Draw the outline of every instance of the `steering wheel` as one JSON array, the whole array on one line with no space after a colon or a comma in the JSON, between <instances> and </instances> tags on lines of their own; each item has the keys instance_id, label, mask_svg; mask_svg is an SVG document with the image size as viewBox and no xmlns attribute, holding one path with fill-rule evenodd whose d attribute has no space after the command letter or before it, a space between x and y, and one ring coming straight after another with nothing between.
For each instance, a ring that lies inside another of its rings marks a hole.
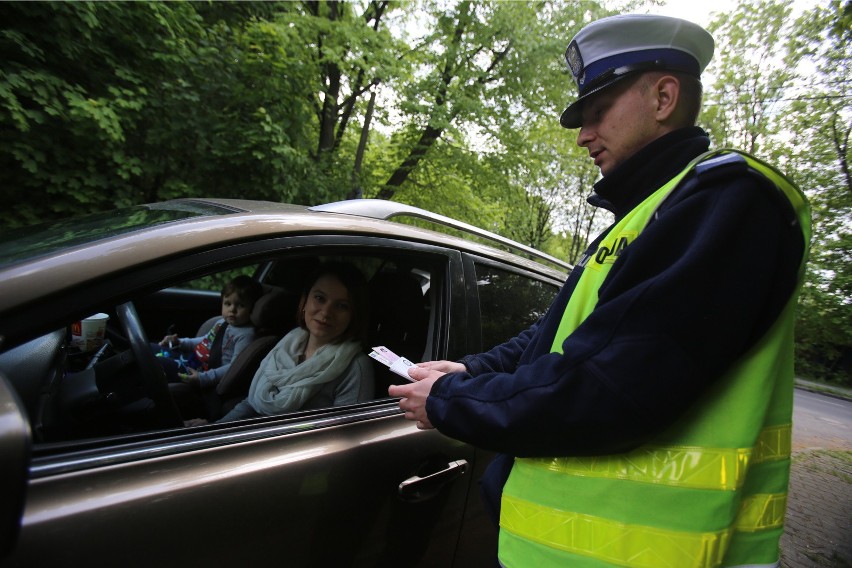
<instances>
[{"instance_id":1,"label":"steering wheel","mask_svg":"<svg viewBox=\"0 0 852 568\"><path fill-rule=\"evenodd\" d=\"M120 324L128 339L132 353L145 382L146 390L154 402L158 424L167 427L176 427L183 426L183 421L177 406L170 393L168 386L168 380L162 367L151 349L133 302L129 301L116 306L116 313Z\"/></svg>"}]
</instances>

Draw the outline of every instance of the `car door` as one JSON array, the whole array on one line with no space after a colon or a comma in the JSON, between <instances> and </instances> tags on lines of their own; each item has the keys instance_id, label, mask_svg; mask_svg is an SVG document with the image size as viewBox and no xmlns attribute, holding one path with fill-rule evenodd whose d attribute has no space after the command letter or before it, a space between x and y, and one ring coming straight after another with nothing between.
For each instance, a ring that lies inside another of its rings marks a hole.
<instances>
[{"instance_id":1,"label":"car door","mask_svg":"<svg viewBox=\"0 0 852 568\"><path fill-rule=\"evenodd\" d=\"M13 387L4 400L4 417L11 417L0 441L0 452L11 457L1 466L13 497L1 508L5 566L49 565L61 562L76 565L170 566L213 565L374 566L378 565L451 566L460 557L466 566L491 565L493 531L471 503L478 503L472 471L479 466L475 449L433 431L420 431L399 412L397 401L378 393L375 400L344 407L333 407L192 428L164 428L66 440L34 440L24 403L16 399L22 366L0 366L0 373ZM369 257L421 259L430 272L430 318L424 357L445 357L450 326L463 320L465 296L459 252L426 245L379 238L312 235L234 244L124 271L109 282L97 282L90 290L68 293L69 314L80 312L80 304L100 312L104 301L117 302L151 293L218 268L259 265L287 254L344 256L358 253ZM459 534L484 535L481 545Z\"/></svg>"},{"instance_id":2,"label":"car door","mask_svg":"<svg viewBox=\"0 0 852 568\"><path fill-rule=\"evenodd\" d=\"M469 468L475 462L472 450L433 431L423 433L404 421L389 403L375 403L356 408L319 412L261 424L257 423L136 442L126 440L56 456L38 450L31 464L20 533L8 561L10 565L49 565L60 561L74 565L119 565L127 566L209 564L272 565L325 566L342 564L372 566L403 558L408 565L451 565L469 484Z\"/></svg>"}]
</instances>

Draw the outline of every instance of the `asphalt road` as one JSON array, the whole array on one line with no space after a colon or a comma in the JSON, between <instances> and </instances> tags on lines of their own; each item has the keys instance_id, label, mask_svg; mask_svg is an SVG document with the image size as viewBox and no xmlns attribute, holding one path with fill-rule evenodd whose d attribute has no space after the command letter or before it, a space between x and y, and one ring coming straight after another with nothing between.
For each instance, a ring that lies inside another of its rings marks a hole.
<instances>
[{"instance_id":1,"label":"asphalt road","mask_svg":"<svg viewBox=\"0 0 852 568\"><path fill-rule=\"evenodd\" d=\"M842 399L797 389L794 394L793 433L793 452L809 448L819 448L833 450L852 450L852 402Z\"/></svg>"}]
</instances>

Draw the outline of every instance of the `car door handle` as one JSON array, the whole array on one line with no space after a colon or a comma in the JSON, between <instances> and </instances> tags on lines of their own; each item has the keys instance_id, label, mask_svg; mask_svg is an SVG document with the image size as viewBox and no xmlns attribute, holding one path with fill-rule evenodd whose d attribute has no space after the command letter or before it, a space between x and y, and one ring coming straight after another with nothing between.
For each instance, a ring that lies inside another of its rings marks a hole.
<instances>
[{"instance_id":1,"label":"car door handle","mask_svg":"<svg viewBox=\"0 0 852 568\"><path fill-rule=\"evenodd\" d=\"M441 489L445 485L464 475L467 471L469 467L467 460L459 459L448 463L445 468L425 476L413 476L403 481L399 484L398 491L400 497L405 501L414 502L422 501L430 498L437 494Z\"/></svg>"}]
</instances>

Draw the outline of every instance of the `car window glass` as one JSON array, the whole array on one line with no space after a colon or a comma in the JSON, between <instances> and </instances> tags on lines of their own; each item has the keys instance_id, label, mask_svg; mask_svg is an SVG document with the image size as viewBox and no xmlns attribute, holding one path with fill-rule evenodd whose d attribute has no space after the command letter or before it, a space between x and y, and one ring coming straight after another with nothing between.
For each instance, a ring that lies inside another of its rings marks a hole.
<instances>
[{"instance_id":1,"label":"car window glass","mask_svg":"<svg viewBox=\"0 0 852 568\"><path fill-rule=\"evenodd\" d=\"M366 280L366 336L359 361L368 368L373 384L362 390L356 373L345 389L335 382L312 393L295 410L313 410L387 397L387 385L404 380L366 356L372 346L382 345L415 361L427 359L437 277L440 260L410 254L404 255L386 251L369 254L319 254L309 253L267 256L182 280L165 282L163 288L132 297L133 319L115 305L100 305L97 312L106 316L104 329L88 340L79 340L90 322L69 321L66 327L0 354L0 372L11 380L28 411L36 444L140 434L157 430L178 433L185 420L202 419L212 422L220 419L245 399L261 361L287 333L299 327L298 309L305 280L321 262L346 262L357 267ZM237 341L214 327L223 316L221 294L224 284L239 276L249 276L262 284L263 296L253 306L251 317L254 336L230 362L227 372L205 384L185 380L191 359L198 357L199 345L209 340L205 349L218 354L217 368L228 346L215 341ZM151 384L151 367L164 369L168 384ZM159 343L173 334L185 341ZM165 423L161 406L165 399L169 408Z\"/></svg>"},{"instance_id":2,"label":"car window glass","mask_svg":"<svg viewBox=\"0 0 852 568\"><path fill-rule=\"evenodd\" d=\"M188 201L137 206L103 213L96 213L74 219L53 221L49 223L27 226L0 233L0 266L28 260L83 244L91 243L93 237L100 239L106 239L120 234L149 229L155 226L205 215L225 214L233 211L224 208L202 203Z\"/></svg>"},{"instance_id":3,"label":"car window glass","mask_svg":"<svg viewBox=\"0 0 852 568\"><path fill-rule=\"evenodd\" d=\"M483 349L489 349L515 336L543 316L559 289L555 285L534 278L481 263L475 263L479 299Z\"/></svg>"},{"instance_id":4,"label":"car window glass","mask_svg":"<svg viewBox=\"0 0 852 568\"><path fill-rule=\"evenodd\" d=\"M298 289L299 284L298 273L308 273L320 262L346 261L356 266L368 280L370 315L368 339L368 348L380 345L387 347L398 355L417 361L428 359L429 331L434 325L433 309L435 293L436 268L435 261L409 256L374 256L349 254L344 256L338 255L310 256L273 262L263 272L261 277L263 284L276 286L286 290ZM376 398L383 398L386 394L388 385L404 381L379 363L373 362Z\"/></svg>"},{"instance_id":5,"label":"car window glass","mask_svg":"<svg viewBox=\"0 0 852 568\"><path fill-rule=\"evenodd\" d=\"M249 265L249 266L218 272L200 277L180 284L180 288L191 290L204 291L210 291L219 294L226 283L241 275L253 277L258 269L256 265Z\"/></svg>"}]
</instances>

